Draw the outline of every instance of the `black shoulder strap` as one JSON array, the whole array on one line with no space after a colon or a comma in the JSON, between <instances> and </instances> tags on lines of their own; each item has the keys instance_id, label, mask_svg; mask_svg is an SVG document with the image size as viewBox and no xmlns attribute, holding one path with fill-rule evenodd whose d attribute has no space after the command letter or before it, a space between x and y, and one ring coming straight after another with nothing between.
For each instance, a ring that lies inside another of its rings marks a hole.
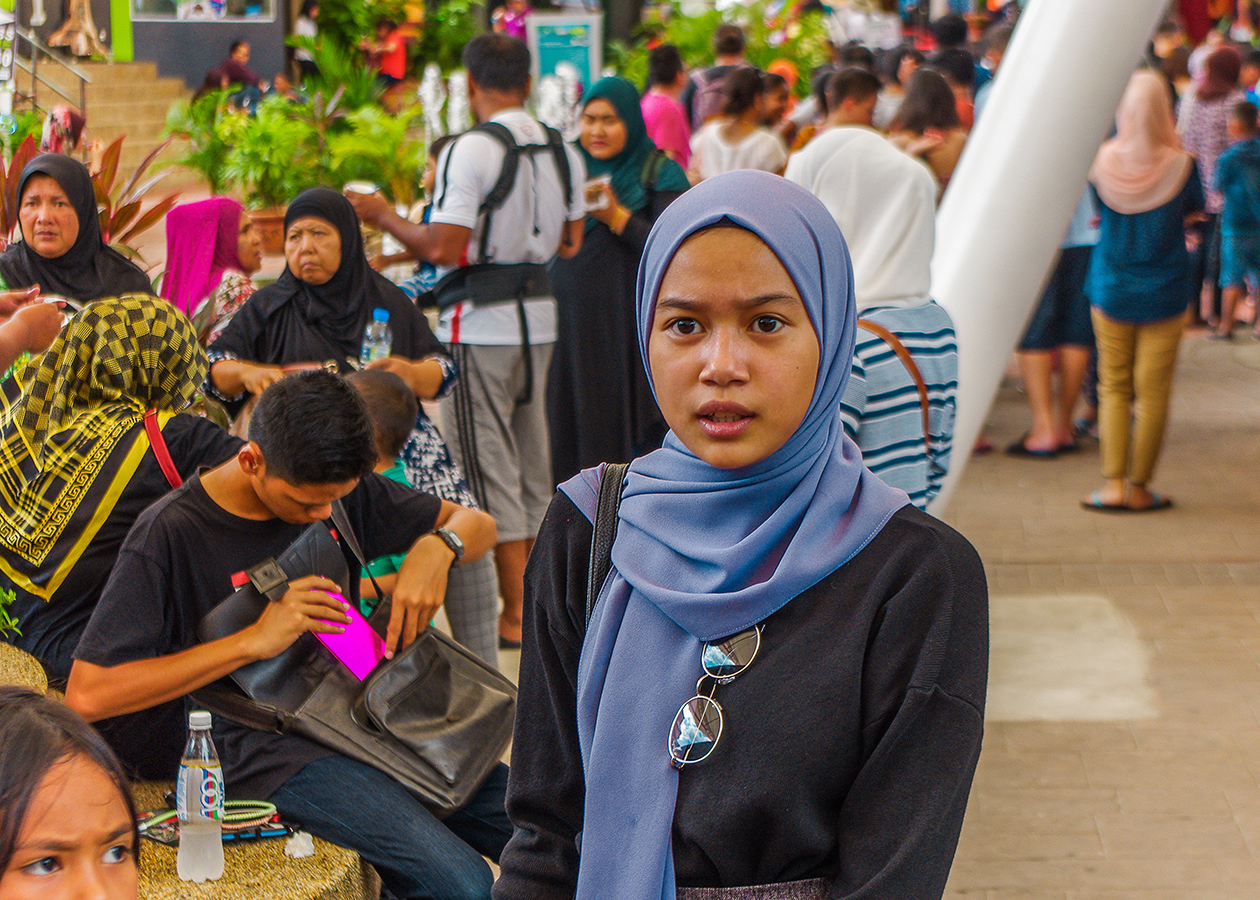
<instances>
[{"instance_id":1,"label":"black shoulder strap","mask_svg":"<svg viewBox=\"0 0 1260 900\"><path fill-rule=\"evenodd\" d=\"M647 192L647 215L653 214L656 191L656 185L661 169L668 158L665 152L658 148L651 152L644 160L640 173L640 182Z\"/></svg>"},{"instance_id":2,"label":"black shoulder strap","mask_svg":"<svg viewBox=\"0 0 1260 900\"><path fill-rule=\"evenodd\" d=\"M473 129L490 135L503 144L505 151L504 161L497 180L479 207L479 215L483 216L482 229L479 244L479 262L484 263L488 261L487 254L493 212L502 206L514 186L518 170L520 148L510 130L499 122L486 122L478 125Z\"/></svg>"},{"instance_id":3,"label":"black shoulder strap","mask_svg":"<svg viewBox=\"0 0 1260 900\"><path fill-rule=\"evenodd\" d=\"M598 497L590 555L586 603L586 624L591 620L598 595L611 568L611 552L618 526L618 514L626 471L629 465L625 463L608 463L603 472Z\"/></svg>"},{"instance_id":4,"label":"black shoulder strap","mask_svg":"<svg viewBox=\"0 0 1260 900\"><path fill-rule=\"evenodd\" d=\"M548 140L561 181L564 190L566 218L568 209L572 205L573 193L571 172L568 157L565 148L563 138L559 131L549 126L544 125Z\"/></svg>"}]
</instances>

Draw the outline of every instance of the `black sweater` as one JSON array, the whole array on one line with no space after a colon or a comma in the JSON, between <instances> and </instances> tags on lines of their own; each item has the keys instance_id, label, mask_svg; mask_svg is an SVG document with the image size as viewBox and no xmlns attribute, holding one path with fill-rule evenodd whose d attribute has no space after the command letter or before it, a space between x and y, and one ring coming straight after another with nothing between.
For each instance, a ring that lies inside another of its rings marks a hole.
<instances>
[{"instance_id":1,"label":"black sweater","mask_svg":"<svg viewBox=\"0 0 1260 900\"><path fill-rule=\"evenodd\" d=\"M716 692L727 722L721 740L708 760L681 772L672 837L677 884L692 887L731 887L818 878L833 880L832 898L940 899L949 872L981 743L988 654L987 592L982 564L970 544L946 525L908 506L897 513L855 558L765 620L761 650L752 667ZM494 888L494 900L546 900L573 897L577 878L577 835L582 829L584 781L576 727L575 693L584 622L585 591L592 526L562 493L553 501L534 548L526 578L525 634L507 810L517 830L501 858L502 876Z\"/></svg>"}]
</instances>

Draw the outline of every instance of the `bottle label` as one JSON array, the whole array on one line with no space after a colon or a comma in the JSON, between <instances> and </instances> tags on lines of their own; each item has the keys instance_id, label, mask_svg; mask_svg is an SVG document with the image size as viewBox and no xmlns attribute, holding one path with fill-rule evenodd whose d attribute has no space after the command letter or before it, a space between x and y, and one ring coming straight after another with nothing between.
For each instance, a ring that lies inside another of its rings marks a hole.
<instances>
[{"instance_id":1,"label":"bottle label","mask_svg":"<svg viewBox=\"0 0 1260 900\"><path fill-rule=\"evenodd\" d=\"M217 821L223 821L223 778L220 766L201 766L184 764L181 768L179 787L176 798L177 814L179 819L187 821L191 814Z\"/></svg>"}]
</instances>

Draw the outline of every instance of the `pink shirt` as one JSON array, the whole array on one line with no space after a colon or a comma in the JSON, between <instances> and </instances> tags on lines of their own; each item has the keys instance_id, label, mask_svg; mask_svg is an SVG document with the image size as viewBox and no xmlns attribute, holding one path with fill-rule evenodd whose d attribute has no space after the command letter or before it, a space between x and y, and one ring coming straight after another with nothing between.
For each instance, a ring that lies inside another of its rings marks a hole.
<instances>
[{"instance_id":1,"label":"pink shirt","mask_svg":"<svg viewBox=\"0 0 1260 900\"><path fill-rule=\"evenodd\" d=\"M691 154L690 143L690 132L684 111L680 103L667 95L651 89L641 100L641 107L648 135L659 149L670 152L685 170L688 166Z\"/></svg>"}]
</instances>

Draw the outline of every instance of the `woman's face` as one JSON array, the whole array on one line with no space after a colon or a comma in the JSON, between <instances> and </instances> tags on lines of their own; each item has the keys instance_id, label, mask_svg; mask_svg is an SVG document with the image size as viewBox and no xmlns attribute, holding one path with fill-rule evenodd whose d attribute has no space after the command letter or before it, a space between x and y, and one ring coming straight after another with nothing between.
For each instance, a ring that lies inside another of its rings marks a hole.
<instances>
[{"instance_id":1,"label":"woman's face","mask_svg":"<svg viewBox=\"0 0 1260 900\"><path fill-rule=\"evenodd\" d=\"M725 227L701 231L684 242L673 258L660 285L648 343L649 368L665 420L680 440L698 457L716 468L735 469L761 461L783 446L803 421L814 392L820 359L819 342L797 288L777 256L762 240L745 229Z\"/></svg>"},{"instance_id":2,"label":"woman's face","mask_svg":"<svg viewBox=\"0 0 1260 900\"><path fill-rule=\"evenodd\" d=\"M262 263L262 247L261 238L254 226L251 218L243 211L239 223L237 255L245 273L251 275L260 270Z\"/></svg>"},{"instance_id":3,"label":"woman's face","mask_svg":"<svg viewBox=\"0 0 1260 900\"><path fill-rule=\"evenodd\" d=\"M322 285L329 281L339 269L341 254L341 240L338 230L329 222L321 218L310 216L295 220L286 231L285 256L288 267L299 280L312 285Z\"/></svg>"},{"instance_id":4,"label":"woman's face","mask_svg":"<svg viewBox=\"0 0 1260 900\"><path fill-rule=\"evenodd\" d=\"M625 124L611 103L602 98L596 98L587 103L582 113L580 121L580 144L596 159L602 161L612 159L623 151L627 142L627 133Z\"/></svg>"},{"instance_id":5,"label":"woman's face","mask_svg":"<svg viewBox=\"0 0 1260 900\"><path fill-rule=\"evenodd\" d=\"M18 839L16 850L6 870L0 876L0 895L7 900L135 900L137 893L137 868L134 826L119 788L97 764L80 753L57 762L46 774L31 799Z\"/></svg>"},{"instance_id":6,"label":"woman's face","mask_svg":"<svg viewBox=\"0 0 1260 900\"><path fill-rule=\"evenodd\" d=\"M55 179L46 175L33 175L26 183L20 204L19 217L23 238L37 254L45 258L57 258L65 254L74 244L78 236L80 227L76 212L66 193Z\"/></svg>"}]
</instances>

